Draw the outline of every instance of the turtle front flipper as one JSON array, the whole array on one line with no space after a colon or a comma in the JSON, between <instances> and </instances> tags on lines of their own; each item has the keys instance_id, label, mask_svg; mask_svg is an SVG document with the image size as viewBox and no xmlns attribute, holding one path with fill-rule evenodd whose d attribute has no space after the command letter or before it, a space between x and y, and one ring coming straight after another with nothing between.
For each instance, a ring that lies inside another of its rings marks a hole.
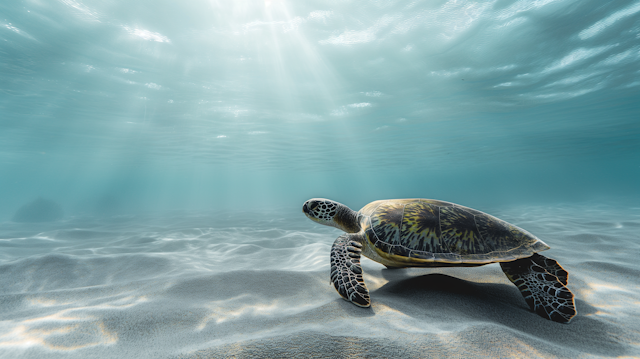
<instances>
[{"instance_id":1,"label":"turtle front flipper","mask_svg":"<svg viewBox=\"0 0 640 359\"><path fill-rule=\"evenodd\" d=\"M331 270L330 277L334 287L344 299L348 300L360 307L370 307L370 302L369 292L362 277L362 269L360 262L362 247L361 243L353 239L353 235L346 234L337 238L332 247L331 252Z\"/></svg>"},{"instance_id":2,"label":"turtle front flipper","mask_svg":"<svg viewBox=\"0 0 640 359\"><path fill-rule=\"evenodd\" d=\"M576 314L573 294L566 286L568 274L555 260L537 254L533 256L510 262L500 262L502 270L513 283L517 286L525 300L532 310L543 318L562 323L568 323Z\"/></svg>"}]
</instances>

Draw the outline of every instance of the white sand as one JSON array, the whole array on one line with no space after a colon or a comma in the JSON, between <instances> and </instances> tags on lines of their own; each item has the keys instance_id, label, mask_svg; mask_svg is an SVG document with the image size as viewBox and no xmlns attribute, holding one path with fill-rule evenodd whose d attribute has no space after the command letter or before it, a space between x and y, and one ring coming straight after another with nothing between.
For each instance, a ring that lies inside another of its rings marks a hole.
<instances>
[{"instance_id":1,"label":"white sand","mask_svg":"<svg viewBox=\"0 0 640 359\"><path fill-rule=\"evenodd\" d=\"M496 264L475 268L386 270L376 263L364 259L365 280L371 290L372 308L361 309L339 298L328 279L328 248L337 232L308 225L308 241L321 240L312 256L293 263L289 257L296 251L307 252L310 247L267 248L245 243L242 252L233 252L233 262L222 261L218 267L204 267L203 257L216 262L212 255L222 247L201 247L187 242L172 254L169 250L105 254L95 243L82 255L72 239L58 243L55 251L5 259L0 266L0 358L55 358L60 357L95 358L344 357L534 357L640 357L640 210L555 208L536 207L501 213L504 219L530 230L553 247L544 254L559 261L570 272L569 287L576 295L578 314L568 325L542 319L530 311L515 286L510 283ZM252 231L254 239L271 236L273 241L294 241L305 231ZM4 235L2 250L10 251L22 242ZM142 248L150 248L143 238L157 238L148 233L132 241ZM310 263L308 272L300 268L305 261ZM202 243L214 241L205 237ZM301 222L295 230L306 226Z\"/></svg>"}]
</instances>

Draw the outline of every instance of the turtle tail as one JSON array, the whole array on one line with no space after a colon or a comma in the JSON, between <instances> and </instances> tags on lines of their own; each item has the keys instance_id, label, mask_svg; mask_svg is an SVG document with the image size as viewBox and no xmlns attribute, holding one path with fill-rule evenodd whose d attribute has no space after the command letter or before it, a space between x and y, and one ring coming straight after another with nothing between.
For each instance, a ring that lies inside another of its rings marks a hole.
<instances>
[{"instance_id":1,"label":"turtle tail","mask_svg":"<svg viewBox=\"0 0 640 359\"><path fill-rule=\"evenodd\" d=\"M512 283L516 285L530 308L541 317L561 323L568 323L576 314L574 295L566 286L568 277L568 273L554 260L535 253L533 256L510 262L500 262L502 269Z\"/></svg>"}]
</instances>

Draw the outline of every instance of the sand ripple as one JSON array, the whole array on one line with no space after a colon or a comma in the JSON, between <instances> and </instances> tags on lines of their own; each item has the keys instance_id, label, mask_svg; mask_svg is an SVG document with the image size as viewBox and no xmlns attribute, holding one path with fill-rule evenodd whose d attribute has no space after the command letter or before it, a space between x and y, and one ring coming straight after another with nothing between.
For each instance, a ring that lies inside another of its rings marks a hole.
<instances>
[{"instance_id":1,"label":"sand ripple","mask_svg":"<svg viewBox=\"0 0 640 359\"><path fill-rule=\"evenodd\" d=\"M258 216L252 226L239 226L246 213L229 214L224 221L214 223L204 214L184 214L180 216L122 218L118 220L76 219L40 228L5 223L0 228L0 309L0 357L63 357L72 353L82 357L194 358L199 357L289 357L330 356L334 354L373 357L533 357L640 356L640 294L638 261L640 212L635 210L559 205L555 207L507 207L497 214L539 236L553 247L546 254L558 260L570 273L569 287L576 293L578 315L568 326L547 321L530 312L516 288L510 284L497 265L472 268L390 270L364 259L365 280L371 291L373 306L369 309L358 308L340 299L328 282L328 249L339 231L300 221L298 212L271 220L268 214Z\"/></svg>"}]
</instances>

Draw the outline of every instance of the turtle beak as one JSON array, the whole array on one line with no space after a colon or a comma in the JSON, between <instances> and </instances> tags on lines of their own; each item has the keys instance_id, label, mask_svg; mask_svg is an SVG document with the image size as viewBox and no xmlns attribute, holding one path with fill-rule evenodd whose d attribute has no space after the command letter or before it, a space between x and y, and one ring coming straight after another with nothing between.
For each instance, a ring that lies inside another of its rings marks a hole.
<instances>
[{"instance_id":1,"label":"turtle beak","mask_svg":"<svg viewBox=\"0 0 640 359\"><path fill-rule=\"evenodd\" d=\"M312 219L316 218L315 217L308 204L306 201L303 205L302 211L308 218Z\"/></svg>"}]
</instances>

